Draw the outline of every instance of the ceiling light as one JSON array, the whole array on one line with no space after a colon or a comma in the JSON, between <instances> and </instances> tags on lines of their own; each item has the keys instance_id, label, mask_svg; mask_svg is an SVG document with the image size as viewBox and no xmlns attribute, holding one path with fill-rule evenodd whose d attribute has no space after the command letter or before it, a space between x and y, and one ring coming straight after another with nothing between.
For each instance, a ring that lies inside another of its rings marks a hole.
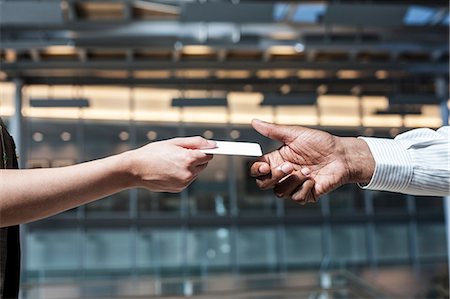
<instances>
[{"instance_id":1,"label":"ceiling light","mask_svg":"<svg viewBox=\"0 0 450 299\"><path fill-rule=\"evenodd\" d=\"M50 46L46 48L45 48L44 52L45 54L54 55L75 55L76 53L76 51L74 47L73 46L63 45L59 45L57 46Z\"/></svg>"},{"instance_id":2,"label":"ceiling light","mask_svg":"<svg viewBox=\"0 0 450 299\"><path fill-rule=\"evenodd\" d=\"M213 138L214 134L211 130L206 130L205 132L204 130L203 136L204 138L209 139Z\"/></svg>"},{"instance_id":3,"label":"ceiling light","mask_svg":"<svg viewBox=\"0 0 450 299\"><path fill-rule=\"evenodd\" d=\"M305 47L304 46L304 45L300 43L296 43L298 44L295 44L294 48L297 53L303 52Z\"/></svg>"},{"instance_id":4,"label":"ceiling light","mask_svg":"<svg viewBox=\"0 0 450 299\"><path fill-rule=\"evenodd\" d=\"M127 141L129 138L129 133L125 131L123 131L119 133L119 139L122 141Z\"/></svg>"},{"instance_id":5,"label":"ceiling light","mask_svg":"<svg viewBox=\"0 0 450 299\"><path fill-rule=\"evenodd\" d=\"M81 98L50 98L52 99L46 98L32 98L34 99L30 99L30 105L31 107L42 108L65 107L89 107L89 102L87 99Z\"/></svg>"},{"instance_id":6,"label":"ceiling light","mask_svg":"<svg viewBox=\"0 0 450 299\"><path fill-rule=\"evenodd\" d=\"M337 72L337 77L341 79L355 79L360 77L360 73L358 71L352 70L341 70Z\"/></svg>"},{"instance_id":7,"label":"ceiling light","mask_svg":"<svg viewBox=\"0 0 450 299\"><path fill-rule=\"evenodd\" d=\"M388 76L388 72L384 70L379 70L375 72L375 74L376 78L382 80L382 79L386 79Z\"/></svg>"},{"instance_id":8,"label":"ceiling light","mask_svg":"<svg viewBox=\"0 0 450 299\"><path fill-rule=\"evenodd\" d=\"M328 90L328 89L327 85L323 84L319 85L317 89L317 93L320 95L326 94Z\"/></svg>"},{"instance_id":9,"label":"ceiling light","mask_svg":"<svg viewBox=\"0 0 450 299\"><path fill-rule=\"evenodd\" d=\"M286 94L290 93L291 89L291 86L288 84L284 84L280 87L280 91L282 94Z\"/></svg>"},{"instance_id":10,"label":"ceiling light","mask_svg":"<svg viewBox=\"0 0 450 299\"><path fill-rule=\"evenodd\" d=\"M182 48L183 54L190 55L206 55L211 54L214 52L212 48L208 46L202 45L187 45Z\"/></svg>"},{"instance_id":11,"label":"ceiling light","mask_svg":"<svg viewBox=\"0 0 450 299\"><path fill-rule=\"evenodd\" d=\"M61 133L60 138L64 141L66 142L71 140L71 135L70 133L65 131L66 132Z\"/></svg>"},{"instance_id":12,"label":"ceiling light","mask_svg":"<svg viewBox=\"0 0 450 299\"><path fill-rule=\"evenodd\" d=\"M298 53L294 46L286 45L276 45L268 48L268 53L272 55L293 55Z\"/></svg>"},{"instance_id":13,"label":"ceiling light","mask_svg":"<svg viewBox=\"0 0 450 299\"><path fill-rule=\"evenodd\" d=\"M239 138L240 136L240 131L236 130L232 130L230 133L230 137L234 140Z\"/></svg>"},{"instance_id":14,"label":"ceiling light","mask_svg":"<svg viewBox=\"0 0 450 299\"><path fill-rule=\"evenodd\" d=\"M42 133L40 132L36 132L32 135L34 136L32 137L35 142L42 142L44 139L44 137Z\"/></svg>"},{"instance_id":15,"label":"ceiling light","mask_svg":"<svg viewBox=\"0 0 450 299\"><path fill-rule=\"evenodd\" d=\"M172 100L172 106L175 107L223 107L228 105L227 98L175 98L173 99Z\"/></svg>"},{"instance_id":16,"label":"ceiling light","mask_svg":"<svg viewBox=\"0 0 450 299\"><path fill-rule=\"evenodd\" d=\"M157 136L158 136L157 132L153 131L148 131L146 135L148 140L152 141L156 140Z\"/></svg>"}]
</instances>

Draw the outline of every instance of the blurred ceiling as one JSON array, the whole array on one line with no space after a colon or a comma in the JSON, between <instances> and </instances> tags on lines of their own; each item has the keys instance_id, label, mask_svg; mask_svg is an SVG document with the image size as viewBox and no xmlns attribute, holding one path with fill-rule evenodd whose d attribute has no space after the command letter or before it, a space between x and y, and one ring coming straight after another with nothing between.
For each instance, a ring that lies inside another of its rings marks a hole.
<instances>
[{"instance_id":1,"label":"blurred ceiling","mask_svg":"<svg viewBox=\"0 0 450 299\"><path fill-rule=\"evenodd\" d=\"M449 66L449 8L446 0L338 1L202 1L172 0L159 1L129 0L58 0L0 1L0 38L1 80L6 81L21 78L25 84L58 84L152 86L163 88L269 92L289 85L289 92L382 95L396 93L434 94L435 77L444 77L448 82Z\"/></svg>"}]
</instances>

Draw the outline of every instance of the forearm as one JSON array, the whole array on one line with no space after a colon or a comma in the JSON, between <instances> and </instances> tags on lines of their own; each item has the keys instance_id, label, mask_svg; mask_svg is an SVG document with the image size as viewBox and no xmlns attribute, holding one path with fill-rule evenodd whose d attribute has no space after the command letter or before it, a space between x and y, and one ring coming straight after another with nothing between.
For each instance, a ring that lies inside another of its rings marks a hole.
<instances>
[{"instance_id":1,"label":"forearm","mask_svg":"<svg viewBox=\"0 0 450 299\"><path fill-rule=\"evenodd\" d=\"M376 167L371 181L362 188L418 195L444 196L450 194L449 145L449 134L439 134L432 130L428 129L416 129L400 135L396 139L370 138L363 138L369 146L376 163Z\"/></svg>"},{"instance_id":2,"label":"forearm","mask_svg":"<svg viewBox=\"0 0 450 299\"><path fill-rule=\"evenodd\" d=\"M346 179L346 183L358 183L362 185L368 184L373 176L375 168L375 161L373 157L369 147L367 143L361 139L349 137L339 137L343 149L342 152L343 156L346 166L348 173L348 178Z\"/></svg>"},{"instance_id":3,"label":"forearm","mask_svg":"<svg viewBox=\"0 0 450 299\"><path fill-rule=\"evenodd\" d=\"M66 167L45 169L15 170L0 170L0 227L13 225L28 222L50 216L109 195L124 189L131 187L130 178L126 175L127 171L125 153L94 161Z\"/></svg>"}]
</instances>

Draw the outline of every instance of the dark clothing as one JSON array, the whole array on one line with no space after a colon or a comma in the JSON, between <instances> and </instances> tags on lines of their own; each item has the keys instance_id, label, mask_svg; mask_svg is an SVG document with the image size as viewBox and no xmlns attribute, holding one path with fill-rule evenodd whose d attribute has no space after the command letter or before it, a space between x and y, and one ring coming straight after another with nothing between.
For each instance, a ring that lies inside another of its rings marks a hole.
<instances>
[{"instance_id":1,"label":"dark clothing","mask_svg":"<svg viewBox=\"0 0 450 299\"><path fill-rule=\"evenodd\" d=\"M2 228L0 228L0 298L4 299L8 298L18 298L20 278L20 250L19 227L18 225ZM8 168L9 169L18 168L18 164L15 149L15 145L0 117L0 169ZM0 201L2 196L0 190ZM0 215L0 223L1 221L1 213Z\"/></svg>"}]
</instances>

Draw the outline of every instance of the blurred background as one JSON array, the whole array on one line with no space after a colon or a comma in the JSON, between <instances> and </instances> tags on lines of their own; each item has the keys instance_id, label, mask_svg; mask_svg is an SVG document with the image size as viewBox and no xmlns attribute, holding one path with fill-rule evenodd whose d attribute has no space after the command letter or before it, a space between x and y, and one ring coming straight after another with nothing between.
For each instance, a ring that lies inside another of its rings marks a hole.
<instances>
[{"instance_id":1,"label":"blurred background","mask_svg":"<svg viewBox=\"0 0 450 299\"><path fill-rule=\"evenodd\" d=\"M100 158L152 142L177 136L201 135L209 139L259 142L266 153L281 145L258 135L249 124L253 117L282 124L302 125L317 128L342 136L367 136L390 137L416 127L437 128L448 122L449 40L449 2L437 0L331 0L327 1L175 0L44 0L0 1L0 113L15 137L22 168L59 167ZM22 251L23 261L21 298L146 298L150 297L255 298L448 298L448 262L444 199L360 190L356 185L346 185L324 197L316 204L302 206L258 189L248 173L252 158L216 156L194 184L180 194L154 193L144 190L130 190L22 227Z\"/></svg>"}]
</instances>

